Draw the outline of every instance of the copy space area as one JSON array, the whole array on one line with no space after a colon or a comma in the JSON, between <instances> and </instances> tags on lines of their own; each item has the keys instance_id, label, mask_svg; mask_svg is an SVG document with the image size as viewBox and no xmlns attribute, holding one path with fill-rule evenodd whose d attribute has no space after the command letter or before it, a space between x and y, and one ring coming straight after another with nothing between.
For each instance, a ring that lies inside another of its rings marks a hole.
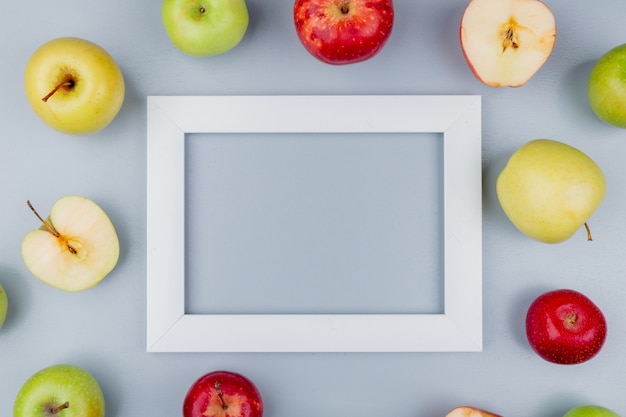
<instances>
[{"instance_id":1,"label":"copy space area","mask_svg":"<svg viewBox=\"0 0 626 417\"><path fill-rule=\"evenodd\" d=\"M188 134L186 141L186 278L186 312L190 314L248 313L252 314L285 313L323 314L362 313L418 314L443 312L443 211L442 164L443 148L441 134Z\"/></svg>"}]
</instances>

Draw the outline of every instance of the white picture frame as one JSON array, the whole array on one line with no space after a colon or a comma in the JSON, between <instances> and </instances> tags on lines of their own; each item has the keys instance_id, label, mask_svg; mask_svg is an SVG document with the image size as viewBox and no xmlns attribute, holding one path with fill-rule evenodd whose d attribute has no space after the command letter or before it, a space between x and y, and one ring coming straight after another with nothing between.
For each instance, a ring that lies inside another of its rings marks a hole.
<instances>
[{"instance_id":1,"label":"white picture frame","mask_svg":"<svg viewBox=\"0 0 626 417\"><path fill-rule=\"evenodd\" d=\"M472 95L430 96L408 95L350 95L346 96L151 96L147 98L147 352L474 352L482 350L482 174L481 151L481 97ZM440 132L443 142L443 235L444 241L443 314L187 314L185 307L185 137L193 133L273 133L283 133L397 133ZM343 117L312 117L321 109L327 114L341 114Z\"/></svg>"}]
</instances>

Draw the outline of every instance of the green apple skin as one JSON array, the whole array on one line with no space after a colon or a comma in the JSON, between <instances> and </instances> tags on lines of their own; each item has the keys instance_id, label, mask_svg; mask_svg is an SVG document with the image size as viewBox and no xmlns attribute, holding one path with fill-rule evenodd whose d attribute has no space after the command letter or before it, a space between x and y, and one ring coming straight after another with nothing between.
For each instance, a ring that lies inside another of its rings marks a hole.
<instances>
[{"instance_id":1,"label":"green apple skin","mask_svg":"<svg viewBox=\"0 0 626 417\"><path fill-rule=\"evenodd\" d=\"M246 33L249 22L249 15L245 0L164 0L162 4L162 20L167 33L173 44L184 53L194 56L211 56L221 54L230 50L240 43Z\"/></svg>"},{"instance_id":2,"label":"green apple skin","mask_svg":"<svg viewBox=\"0 0 626 417\"><path fill-rule=\"evenodd\" d=\"M103 393L96 379L87 371L77 366L66 364L57 364L41 370L30 377L20 389L15 399L13 413L14 417L48 417L52 416L67 417L105 417L105 403ZM67 402L67 407L53 412L54 407L62 407Z\"/></svg>"},{"instance_id":3,"label":"green apple skin","mask_svg":"<svg viewBox=\"0 0 626 417\"><path fill-rule=\"evenodd\" d=\"M8 299L5 291L2 285L0 283L0 328L3 326L6 318L8 307Z\"/></svg>"},{"instance_id":4,"label":"green apple skin","mask_svg":"<svg viewBox=\"0 0 626 417\"><path fill-rule=\"evenodd\" d=\"M595 405L581 405L583 406L578 406L571 409L563 416L565 417L620 417L617 413L607 408L601 406Z\"/></svg>"},{"instance_id":5,"label":"green apple skin","mask_svg":"<svg viewBox=\"0 0 626 417\"><path fill-rule=\"evenodd\" d=\"M588 82L588 97L591 108L598 118L611 125L622 128L626 128L626 43L612 49L605 54L597 61L590 74Z\"/></svg>"},{"instance_id":6,"label":"green apple skin","mask_svg":"<svg viewBox=\"0 0 626 417\"><path fill-rule=\"evenodd\" d=\"M123 103L125 95L125 85L122 72L110 54L100 46L88 40L72 37L55 38L40 46L32 55L27 63L24 74L24 86L27 99L34 112L51 128L66 134L84 135L98 132L109 124L117 115ZM56 88L55 94L44 100Z\"/></svg>"},{"instance_id":7,"label":"green apple skin","mask_svg":"<svg viewBox=\"0 0 626 417\"><path fill-rule=\"evenodd\" d=\"M606 192L606 183L604 175L596 163L584 153L573 147L564 143L547 139L538 139L526 143L515 152L499 175L496 184L497 196L504 212L511 221L521 232L534 239L546 243L558 243L569 239L578 229L584 225L601 202Z\"/></svg>"}]
</instances>

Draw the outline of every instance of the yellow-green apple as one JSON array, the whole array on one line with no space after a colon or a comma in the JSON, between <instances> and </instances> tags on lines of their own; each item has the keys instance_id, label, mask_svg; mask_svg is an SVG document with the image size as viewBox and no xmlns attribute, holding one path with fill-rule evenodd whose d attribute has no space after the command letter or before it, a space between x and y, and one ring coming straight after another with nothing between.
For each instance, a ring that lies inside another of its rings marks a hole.
<instances>
[{"instance_id":1,"label":"yellow-green apple","mask_svg":"<svg viewBox=\"0 0 626 417\"><path fill-rule=\"evenodd\" d=\"M0 283L0 328L3 326L5 321L8 309L8 300L7 295L2 285Z\"/></svg>"},{"instance_id":2,"label":"yellow-green apple","mask_svg":"<svg viewBox=\"0 0 626 417\"><path fill-rule=\"evenodd\" d=\"M477 408L469 406L461 406L455 408L448 413L445 417L501 417L500 415L496 414Z\"/></svg>"},{"instance_id":3,"label":"yellow-green apple","mask_svg":"<svg viewBox=\"0 0 626 417\"><path fill-rule=\"evenodd\" d=\"M14 417L105 417L105 403L103 393L97 381L88 371L75 365L59 364L42 369L31 376L23 385L19 391L14 403Z\"/></svg>"},{"instance_id":4,"label":"yellow-green apple","mask_svg":"<svg viewBox=\"0 0 626 417\"><path fill-rule=\"evenodd\" d=\"M295 27L298 38L307 51L316 58L323 62L336 65L360 62L371 58L380 52L390 36L394 21L394 9L392 0L295 0L293 12Z\"/></svg>"},{"instance_id":5,"label":"yellow-green apple","mask_svg":"<svg viewBox=\"0 0 626 417\"><path fill-rule=\"evenodd\" d=\"M504 212L515 226L526 235L541 242L548 243L557 243L567 240L583 225L587 228L589 241L592 238L586 222L602 201L606 191L606 182L603 173L597 164L588 156L579 150L569 145L558 141L546 139L536 139L528 142L515 151L497 178L496 185L497 196Z\"/></svg>"},{"instance_id":6,"label":"yellow-green apple","mask_svg":"<svg viewBox=\"0 0 626 417\"><path fill-rule=\"evenodd\" d=\"M523 85L540 69L550 56L554 46L556 35L556 25L554 16L549 8L539 0L472 0L465 9L460 26L460 43L465 58L474 75L485 84L495 87L518 87Z\"/></svg>"},{"instance_id":7,"label":"yellow-green apple","mask_svg":"<svg viewBox=\"0 0 626 417\"><path fill-rule=\"evenodd\" d=\"M553 363L566 365L582 363L596 356L604 344L607 333L607 325L605 317L599 307L585 295L577 291L569 289L560 289L543 293L532 302L528 309L526 319L526 333L528 341L533 350L542 358Z\"/></svg>"},{"instance_id":8,"label":"yellow-green apple","mask_svg":"<svg viewBox=\"0 0 626 417\"><path fill-rule=\"evenodd\" d=\"M263 401L257 388L248 378L238 373L223 370L208 373L197 379L191 386L183 402L183 417L263 417Z\"/></svg>"},{"instance_id":9,"label":"yellow-green apple","mask_svg":"<svg viewBox=\"0 0 626 417\"><path fill-rule=\"evenodd\" d=\"M622 128L626 128L626 43L612 49L603 55L595 64L591 72L588 82L588 97L590 105L594 113L603 121L611 125Z\"/></svg>"},{"instance_id":10,"label":"yellow-green apple","mask_svg":"<svg viewBox=\"0 0 626 417\"><path fill-rule=\"evenodd\" d=\"M249 22L249 15L245 0L163 0L161 11L162 19L166 31L173 44L184 53L195 56L209 56L221 54L230 50L240 43L246 33Z\"/></svg>"},{"instance_id":11,"label":"yellow-green apple","mask_svg":"<svg viewBox=\"0 0 626 417\"><path fill-rule=\"evenodd\" d=\"M119 241L114 226L105 212L94 202L82 196L66 196L57 200L51 208L49 217L44 220L28 201L29 206L41 222L41 227L27 234L22 242L21 253L26 266L35 277L52 286L67 291L81 291L95 286L116 266L119 256Z\"/></svg>"},{"instance_id":12,"label":"yellow-green apple","mask_svg":"<svg viewBox=\"0 0 626 417\"><path fill-rule=\"evenodd\" d=\"M620 417L617 413L610 409L602 406L589 404L591 405L583 405L574 407L569 410L563 417Z\"/></svg>"},{"instance_id":13,"label":"yellow-green apple","mask_svg":"<svg viewBox=\"0 0 626 417\"><path fill-rule=\"evenodd\" d=\"M125 94L125 85L122 73L114 59L105 49L88 40L72 37L65 37L52 40L39 47L28 60L24 76L25 93L29 103L35 112L47 125L61 132L69 134L89 134L97 132L107 126L117 115L123 103Z\"/></svg>"}]
</instances>

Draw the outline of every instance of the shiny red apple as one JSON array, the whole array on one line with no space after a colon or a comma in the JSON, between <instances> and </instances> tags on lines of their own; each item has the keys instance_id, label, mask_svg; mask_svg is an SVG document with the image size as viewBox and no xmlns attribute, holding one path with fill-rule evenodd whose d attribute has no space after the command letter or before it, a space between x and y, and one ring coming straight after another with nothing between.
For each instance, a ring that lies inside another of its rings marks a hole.
<instances>
[{"instance_id":1,"label":"shiny red apple","mask_svg":"<svg viewBox=\"0 0 626 417\"><path fill-rule=\"evenodd\" d=\"M263 404L261 396L255 385L246 377L238 373L227 371L215 371L203 375L192 384L183 402L183 417L261 417L263 413Z\"/></svg>"},{"instance_id":2,"label":"shiny red apple","mask_svg":"<svg viewBox=\"0 0 626 417\"><path fill-rule=\"evenodd\" d=\"M533 350L541 357L550 362L558 364L578 364L589 360L599 352L605 342L607 331L607 326L605 318L601 310L585 295L577 291L569 289L560 289L543 293L533 301L528 310L526 320L526 332L529 343Z\"/></svg>"},{"instance_id":3,"label":"shiny red apple","mask_svg":"<svg viewBox=\"0 0 626 417\"><path fill-rule=\"evenodd\" d=\"M392 0L296 0L294 6L294 21L297 35L303 45L308 52L321 61L329 64L338 65L360 62L372 58L383 48L391 33L394 20L394 9Z\"/></svg>"}]
</instances>

